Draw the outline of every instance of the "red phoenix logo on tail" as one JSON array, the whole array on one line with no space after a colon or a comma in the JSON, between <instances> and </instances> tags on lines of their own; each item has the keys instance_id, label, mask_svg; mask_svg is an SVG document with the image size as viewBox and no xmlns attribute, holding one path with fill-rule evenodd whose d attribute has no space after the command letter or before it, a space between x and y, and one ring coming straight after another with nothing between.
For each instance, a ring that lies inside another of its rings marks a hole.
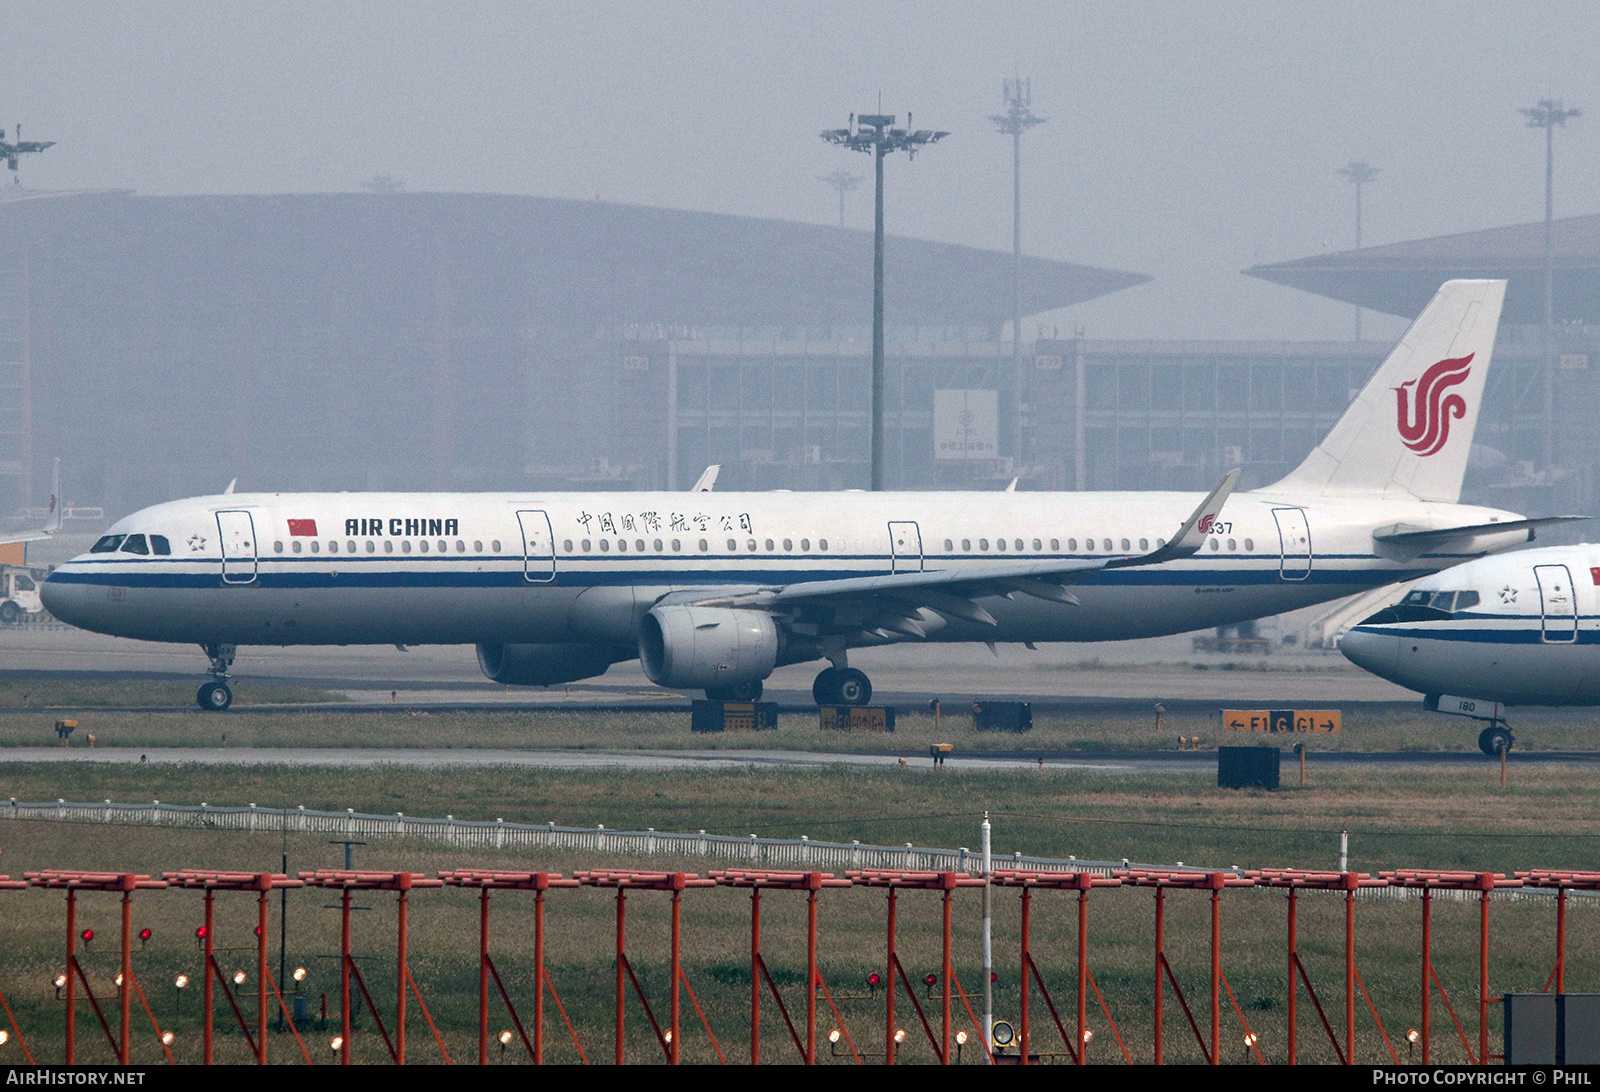
<instances>
[{"instance_id":1,"label":"red phoenix logo on tail","mask_svg":"<svg viewBox=\"0 0 1600 1092\"><path fill-rule=\"evenodd\" d=\"M1475 353L1464 357L1441 360L1427 369L1419 380L1412 380L1394 389L1397 396L1397 425L1404 446L1421 456L1429 456L1439 451L1448 440L1450 419L1464 417L1467 408L1465 400L1459 393L1445 393L1448 389L1465 381L1470 372L1470 365ZM1415 385L1415 405L1411 404L1409 388Z\"/></svg>"}]
</instances>

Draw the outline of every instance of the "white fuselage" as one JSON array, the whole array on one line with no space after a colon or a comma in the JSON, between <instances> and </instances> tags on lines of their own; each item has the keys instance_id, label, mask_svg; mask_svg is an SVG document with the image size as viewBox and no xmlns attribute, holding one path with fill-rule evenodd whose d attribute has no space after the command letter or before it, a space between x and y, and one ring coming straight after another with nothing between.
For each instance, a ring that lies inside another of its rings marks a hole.
<instances>
[{"instance_id":1,"label":"white fuselage","mask_svg":"<svg viewBox=\"0 0 1600 1092\"><path fill-rule=\"evenodd\" d=\"M143 536L141 549L82 554L57 570L45 587L45 605L59 618L89 630L148 640L233 645L636 642L639 618L668 593L763 588L874 574L939 570L978 571L998 563L1146 553L1174 532L1201 495L1168 493L849 493L359 494L241 494L192 499L150 507L118 522L108 536ZM1098 641L1174 633L1265 616L1419 576L1528 540L1526 530L1493 533L1416 557L1374 546L1373 531L1386 526L1457 526L1518 519L1513 513L1378 494L1319 497L1303 503L1260 491L1232 495L1197 555L1163 564L1097 572L1072 585L1077 605L1024 596L984 598L995 625L941 618L926 639L948 641ZM155 554L152 536L160 536L171 553Z\"/></svg>"},{"instance_id":2,"label":"white fuselage","mask_svg":"<svg viewBox=\"0 0 1600 1092\"><path fill-rule=\"evenodd\" d=\"M1585 545L1519 551L1466 564L1423 580L1399 603L1370 617L1344 635L1339 647L1352 662L1395 683L1428 695L1450 695L1514 705L1600 705L1600 545Z\"/></svg>"}]
</instances>

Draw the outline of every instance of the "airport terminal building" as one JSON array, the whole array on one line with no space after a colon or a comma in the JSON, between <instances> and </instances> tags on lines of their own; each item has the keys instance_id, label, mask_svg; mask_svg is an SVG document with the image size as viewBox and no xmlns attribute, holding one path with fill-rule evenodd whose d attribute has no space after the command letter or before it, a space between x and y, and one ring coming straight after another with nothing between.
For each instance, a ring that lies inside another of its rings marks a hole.
<instances>
[{"instance_id":1,"label":"airport terminal building","mask_svg":"<svg viewBox=\"0 0 1600 1092\"><path fill-rule=\"evenodd\" d=\"M233 478L250 490L687 488L710 462L724 466L718 488L841 489L868 483L871 234L781 221L529 197L427 193L163 197L104 192L14 195L0 204L0 511L42 502L51 457L63 459L70 502L104 507L110 517L162 499L219 491ZM1000 488L1016 476L1027 489L1208 489L1228 466L1245 466L1245 486L1269 482L1295 465L1330 426L1389 349L1385 343L1145 342L1050 337L1014 348L1001 338L1011 309L1011 255L895 237L888 241L887 478L891 488ZM1557 222L1556 342L1544 367L1542 224L1260 266L1252 275L1408 318L1451 276L1507 276L1511 286L1469 489L1479 500L1550 511L1591 510L1599 451L1586 411L1600 393L1591 327L1600 293L1600 216ZM1024 314L1060 309L1146 280L1140 275L1034 258L1023 261ZM1553 378L1552 416L1546 420L1545 377Z\"/></svg>"}]
</instances>

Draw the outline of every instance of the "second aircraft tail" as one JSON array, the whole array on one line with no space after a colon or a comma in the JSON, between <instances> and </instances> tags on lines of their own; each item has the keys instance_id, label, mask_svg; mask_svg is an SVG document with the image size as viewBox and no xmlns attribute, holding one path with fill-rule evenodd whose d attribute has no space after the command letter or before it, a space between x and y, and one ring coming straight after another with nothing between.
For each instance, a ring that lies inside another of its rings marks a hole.
<instances>
[{"instance_id":1,"label":"second aircraft tail","mask_svg":"<svg viewBox=\"0 0 1600 1092\"><path fill-rule=\"evenodd\" d=\"M1458 502L1490 364L1506 282L1499 280L1456 280L1445 283L1320 445L1293 472L1270 489L1290 488L1299 493L1400 492L1425 501Z\"/></svg>"}]
</instances>

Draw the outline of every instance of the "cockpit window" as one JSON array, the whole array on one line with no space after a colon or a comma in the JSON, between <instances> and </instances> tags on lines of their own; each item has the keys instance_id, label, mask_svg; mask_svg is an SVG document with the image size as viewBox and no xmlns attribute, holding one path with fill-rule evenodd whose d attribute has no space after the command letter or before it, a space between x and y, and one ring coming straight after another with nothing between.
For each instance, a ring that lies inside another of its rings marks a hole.
<instances>
[{"instance_id":1,"label":"cockpit window","mask_svg":"<svg viewBox=\"0 0 1600 1092\"><path fill-rule=\"evenodd\" d=\"M107 535L100 538L91 548L90 553L95 554L116 552L127 536L123 535Z\"/></svg>"},{"instance_id":2,"label":"cockpit window","mask_svg":"<svg viewBox=\"0 0 1600 1092\"><path fill-rule=\"evenodd\" d=\"M172 551L170 545L168 538L165 536L152 534L149 537L151 548L151 552L156 555L170 555Z\"/></svg>"},{"instance_id":3,"label":"cockpit window","mask_svg":"<svg viewBox=\"0 0 1600 1092\"><path fill-rule=\"evenodd\" d=\"M1409 593L1399 602L1372 615L1359 624L1389 624L1407 622L1448 620L1457 612L1466 610L1478 605L1480 601L1479 593L1472 591L1431 591L1418 589Z\"/></svg>"},{"instance_id":4,"label":"cockpit window","mask_svg":"<svg viewBox=\"0 0 1600 1092\"><path fill-rule=\"evenodd\" d=\"M145 534L132 534L127 537L121 548L121 552L142 555L149 555L149 549Z\"/></svg>"}]
</instances>

